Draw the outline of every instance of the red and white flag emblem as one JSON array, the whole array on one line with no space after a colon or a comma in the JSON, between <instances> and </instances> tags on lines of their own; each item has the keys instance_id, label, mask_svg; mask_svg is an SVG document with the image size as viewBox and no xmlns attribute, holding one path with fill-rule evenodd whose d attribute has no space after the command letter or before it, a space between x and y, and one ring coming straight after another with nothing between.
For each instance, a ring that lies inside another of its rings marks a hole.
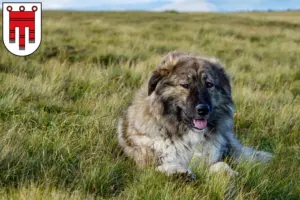
<instances>
[{"instance_id":1,"label":"red and white flag emblem","mask_svg":"<svg viewBox=\"0 0 300 200\"><path fill-rule=\"evenodd\" d=\"M23 2L17 2L19 3L11 2L4 2L2 6L3 18L3 42L8 51L15 55L22 56L26 56L31 54L37 50L40 45L41 41L41 35L42 29L41 25L42 21L42 5L41 3Z\"/></svg>"}]
</instances>

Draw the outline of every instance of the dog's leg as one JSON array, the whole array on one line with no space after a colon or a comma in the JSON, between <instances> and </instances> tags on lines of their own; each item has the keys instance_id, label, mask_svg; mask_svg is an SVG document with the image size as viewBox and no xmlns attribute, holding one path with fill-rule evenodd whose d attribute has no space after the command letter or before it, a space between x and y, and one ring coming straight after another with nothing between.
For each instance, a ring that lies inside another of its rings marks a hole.
<instances>
[{"instance_id":1,"label":"dog's leg","mask_svg":"<svg viewBox=\"0 0 300 200\"><path fill-rule=\"evenodd\" d=\"M153 148L158 150L156 155L157 157L158 165L156 169L156 170L164 173L168 175L176 174L180 174L189 178L193 179L196 177L195 176L191 171L188 166L188 164L192 155L192 152L190 152L184 149L176 149L179 148L172 145L165 145L165 142L162 143L156 142L155 148Z\"/></svg>"},{"instance_id":2,"label":"dog's leg","mask_svg":"<svg viewBox=\"0 0 300 200\"><path fill-rule=\"evenodd\" d=\"M192 174L191 170L182 166L178 165L180 164L174 163L165 163L161 165L160 164L157 168L157 171L163 172L169 175L177 173L185 173Z\"/></svg>"},{"instance_id":3,"label":"dog's leg","mask_svg":"<svg viewBox=\"0 0 300 200\"><path fill-rule=\"evenodd\" d=\"M162 172L168 175L173 175L175 174L180 175L185 178L189 179L194 180L196 177L189 168L186 168L175 163L164 163L166 164L159 165L156 169L157 171Z\"/></svg>"},{"instance_id":4,"label":"dog's leg","mask_svg":"<svg viewBox=\"0 0 300 200\"><path fill-rule=\"evenodd\" d=\"M146 147L142 147L140 148L135 148L134 157L135 161L137 165L138 169L142 169L148 166L151 166L155 164L154 153L155 152L151 151L152 150Z\"/></svg>"},{"instance_id":5,"label":"dog's leg","mask_svg":"<svg viewBox=\"0 0 300 200\"><path fill-rule=\"evenodd\" d=\"M202 163L207 165L208 167L209 165L209 172L212 173L224 173L229 175L232 176L238 175L238 172L234 171L227 163L223 162L220 161L222 156L222 145L220 145L225 143L225 140L221 137L216 138L215 136L214 140L210 141L211 140L206 140L205 143L200 144L195 151L192 158L191 163L192 166L198 166Z\"/></svg>"},{"instance_id":6,"label":"dog's leg","mask_svg":"<svg viewBox=\"0 0 300 200\"><path fill-rule=\"evenodd\" d=\"M213 164L212 164L209 169L209 172L212 173L225 173L231 176L235 176L239 174L238 172L233 170L227 163L223 162L218 162Z\"/></svg>"}]
</instances>

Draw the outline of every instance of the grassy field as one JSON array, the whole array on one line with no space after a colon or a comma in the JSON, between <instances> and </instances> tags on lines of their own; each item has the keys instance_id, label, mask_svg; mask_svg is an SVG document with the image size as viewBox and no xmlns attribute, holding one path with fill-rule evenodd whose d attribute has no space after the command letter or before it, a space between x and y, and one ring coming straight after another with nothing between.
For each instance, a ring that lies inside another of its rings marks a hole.
<instances>
[{"instance_id":1,"label":"grassy field","mask_svg":"<svg viewBox=\"0 0 300 200\"><path fill-rule=\"evenodd\" d=\"M14 56L8 53L1 43L0 48L0 199L100 199L104 198L123 199L221 199L228 195L230 199L300 199L300 16L300 12L241 13L227 14L202 13L194 14L170 12L164 13L155 13L125 12L121 13L43 12L43 41L38 51L32 55L24 58ZM203 167L194 170L198 179L190 184L182 180L160 174L151 169L137 171L133 161L125 157L117 143L116 130L116 122L120 113L130 102L135 92L164 54L172 50L188 51L219 58L232 76L233 94L236 107L235 129L237 136L243 143L275 154L275 159L271 164L263 167L241 164L236 167L240 175L230 180L225 175L209 176ZM230 188L235 188L234 192L230 192Z\"/></svg>"}]
</instances>

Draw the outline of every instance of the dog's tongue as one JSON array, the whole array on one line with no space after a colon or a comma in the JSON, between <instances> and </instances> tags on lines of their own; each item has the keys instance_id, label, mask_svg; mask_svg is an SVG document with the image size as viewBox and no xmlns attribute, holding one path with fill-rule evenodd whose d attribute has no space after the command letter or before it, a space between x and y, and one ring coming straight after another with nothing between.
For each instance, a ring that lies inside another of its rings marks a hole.
<instances>
[{"instance_id":1,"label":"dog's tongue","mask_svg":"<svg viewBox=\"0 0 300 200\"><path fill-rule=\"evenodd\" d=\"M207 124L207 120L198 120L194 119L193 122L195 127L199 129L203 129L206 128Z\"/></svg>"}]
</instances>

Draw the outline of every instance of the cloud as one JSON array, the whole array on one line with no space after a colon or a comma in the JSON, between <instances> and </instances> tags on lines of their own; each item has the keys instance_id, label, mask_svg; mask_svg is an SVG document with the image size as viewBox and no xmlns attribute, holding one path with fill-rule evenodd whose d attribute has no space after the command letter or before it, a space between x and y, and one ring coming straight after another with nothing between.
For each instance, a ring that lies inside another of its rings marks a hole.
<instances>
[{"instance_id":1,"label":"cloud","mask_svg":"<svg viewBox=\"0 0 300 200\"><path fill-rule=\"evenodd\" d=\"M43 3L43 7L47 9L50 8L50 9L54 9L58 8L58 9L62 8L83 9L88 7L89 8L100 8L98 9L107 8L112 8L116 7L123 8L126 10L126 6L131 5L140 4L138 5L160 2L167 2L167 0L61 0L63 1L57 0L44 0Z\"/></svg>"},{"instance_id":2,"label":"cloud","mask_svg":"<svg viewBox=\"0 0 300 200\"><path fill-rule=\"evenodd\" d=\"M64 7L69 5L72 4L72 0L42 0L41 3L42 1L42 5L44 9L63 9Z\"/></svg>"},{"instance_id":3,"label":"cloud","mask_svg":"<svg viewBox=\"0 0 300 200\"><path fill-rule=\"evenodd\" d=\"M167 4L160 7L154 9L155 11L174 10L187 12L191 12L204 11L204 12L215 11L217 10L217 8L214 4L210 3L206 0L173 0Z\"/></svg>"}]
</instances>

